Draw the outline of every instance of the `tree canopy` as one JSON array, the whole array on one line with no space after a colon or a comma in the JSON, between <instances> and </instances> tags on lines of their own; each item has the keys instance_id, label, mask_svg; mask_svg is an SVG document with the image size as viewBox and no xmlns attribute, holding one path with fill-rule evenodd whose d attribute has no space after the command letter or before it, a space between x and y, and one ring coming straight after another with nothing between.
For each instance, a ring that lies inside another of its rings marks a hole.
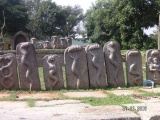
<instances>
[{"instance_id":1,"label":"tree canopy","mask_svg":"<svg viewBox=\"0 0 160 120\"><path fill-rule=\"evenodd\" d=\"M42 39L49 38L53 35L58 35L63 37L70 36L75 37L76 33L81 33L85 34L84 31L80 31L79 27L82 27L78 24L83 20L88 38L92 42L96 42L102 45L106 42L110 40L114 40L118 41L123 49L130 49L134 48L139 49L143 49L156 48L157 42L153 36L147 36L143 31L143 30L158 24L158 13L160 10L160 0L97 0L83 16L83 11L81 7L76 5L75 7L69 6L62 6L58 5L50 0L0 0L0 26L1 30L0 32L6 34L4 35L9 35L13 36L17 31L23 31L29 33L31 37L35 37L38 39Z\"/></svg>"},{"instance_id":2,"label":"tree canopy","mask_svg":"<svg viewBox=\"0 0 160 120\"><path fill-rule=\"evenodd\" d=\"M13 36L16 32L21 31L22 31L26 32L30 34L30 36L35 37L38 39L43 39L47 37L51 37L53 35L59 35L64 37L68 36L72 36L74 37L77 31L76 27L77 27L78 23L83 20L83 11L81 7L79 6L73 6L75 7L69 6L62 6L58 5L50 0L0 0L0 28L4 28L3 30L5 34Z\"/></svg>"},{"instance_id":3,"label":"tree canopy","mask_svg":"<svg viewBox=\"0 0 160 120\"><path fill-rule=\"evenodd\" d=\"M85 25L89 39L93 42L97 42L101 44L103 44L108 41L112 39L118 41L123 49L128 49L135 48L139 49L148 48L147 43L146 45L147 40L151 40L143 31L144 27L145 28L153 27L154 25L158 25L158 13L160 9L160 4L159 0L97 0L95 4L93 4L90 10L88 10L85 16Z\"/></svg>"},{"instance_id":4,"label":"tree canopy","mask_svg":"<svg viewBox=\"0 0 160 120\"><path fill-rule=\"evenodd\" d=\"M76 30L75 28L79 22L83 19L83 10L78 6L70 7L72 6L62 6L58 5L55 3L48 0L49 1L41 1L36 4L37 0L33 1L28 0L26 3L26 4L30 9L30 13L29 17L30 21L28 25L28 29L32 32L30 33L37 38L42 38L47 36L49 37L53 35L60 35L64 37L67 36L74 36L76 32ZM37 5L38 3L38 7ZM35 8L34 6L35 4Z\"/></svg>"},{"instance_id":5,"label":"tree canopy","mask_svg":"<svg viewBox=\"0 0 160 120\"><path fill-rule=\"evenodd\" d=\"M4 23L4 16L5 18L5 22L4 33L11 35L12 35L21 30L25 31L26 30L26 26L28 22L28 19L27 8L26 8L24 3L23 0L0 0L0 27L2 27Z\"/></svg>"}]
</instances>

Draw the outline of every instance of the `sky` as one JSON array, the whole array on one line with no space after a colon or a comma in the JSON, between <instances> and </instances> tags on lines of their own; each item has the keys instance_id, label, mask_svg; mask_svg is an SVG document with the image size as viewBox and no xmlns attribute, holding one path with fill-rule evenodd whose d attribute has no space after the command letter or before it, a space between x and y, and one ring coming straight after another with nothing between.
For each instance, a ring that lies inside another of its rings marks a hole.
<instances>
[{"instance_id":1,"label":"sky","mask_svg":"<svg viewBox=\"0 0 160 120\"><path fill-rule=\"evenodd\" d=\"M66 6L70 5L71 6L80 5L81 7L84 11L84 14L88 8L89 10L89 8L92 4L93 3L97 0L52 0L52 2L54 2L58 5Z\"/></svg>"},{"instance_id":2,"label":"sky","mask_svg":"<svg viewBox=\"0 0 160 120\"><path fill-rule=\"evenodd\" d=\"M71 6L80 5L81 7L84 11L84 14L88 8L89 9L93 2L94 4L96 0L52 0L52 2L54 2L58 5L66 6L70 5ZM149 29L143 31L148 35L153 33L153 31L154 31L158 28L154 27L153 28L149 28Z\"/></svg>"}]
</instances>

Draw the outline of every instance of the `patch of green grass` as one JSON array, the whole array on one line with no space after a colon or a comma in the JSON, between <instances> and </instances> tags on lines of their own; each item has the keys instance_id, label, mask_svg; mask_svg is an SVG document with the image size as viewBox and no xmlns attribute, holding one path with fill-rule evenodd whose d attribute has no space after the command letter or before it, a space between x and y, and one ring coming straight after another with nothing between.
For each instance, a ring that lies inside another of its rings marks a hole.
<instances>
[{"instance_id":1,"label":"patch of green grass","mask_svg":"<svg viewBox=\"0 0 160 120\"><path fill-rule=\"evenodd\" d=\"M141 95L143 96L152 97L156 96L160 96L160 93L148 92L145 93Z\"/></svg>"},{"instance_id":2,"label":"patch of green grass","mask_svg":"<svg viewBox=\"0 0 160 120\"><path fill-rule=\"evenodd\" d=\"M65 66L62 66L63 77L64 85L65 89L67 87L66 82L66 75Z\"/></svg>"},{"instance_id":3,"label":"patch of green grass","mask_svg":"<svg viewBox=\"0 0 160 120\"><path fill-rule=\"evenodd\" d=\"M132 99L131 96L127 95L129 96L125 96L121 95L123 96L119 96L112 94L108 94L108 96L104 98L96 98L92 97L84 98L78 98L78 100L80 100L85 103L88 103L93 106L97 106L110 105L116 105L129 104L140 103L139 101L135 100Z\"/></svg>"},{"instance_id":4,"label":"patch of green grass","mask_svg":"<svg viewBox=\"0 0 160 120\"><path fill-rule=\"evenodd\" d=\"M153 97L160 96L160 92L154 93L156 92L150 92L138 89L137 91L141 93L140 96L144 97L142 96L147 97Z\"/></svg>"},{"instance_id":5,"label":"patch of green grass","mask_svg":"<svg viewBox=\"0 0 160 120\"><path fill-rule=\"evenodd\" d=\"M33 99L27 99L28 106L31 107L35 107L35 100Z\"/></svg>"},{"instance_id":6,"label":"patch of green grass","mask_svg":"<svg viewBox=\"0 0 160 120\"><path fill-rule=\"evenodd\" d=\"M45 84L43 74L43 67L38 67L39 74L41 87L42 90L45 90Z\"/></svg>"},{"instance_id":7,"label":"patch of green grass","mask_svg":"<svg viewBox=\"0 0 160 120\"><path fill-rule=\"evenodd\" d=\"M0 101L16 101L16 93L12 93L7 97L1 98Z\"/></svg>"},{"instance_id":8,"label":"patch of green grass","mask_svg":"<svg viewBox=\"0 0 160 120\"><path fill-rule=\"evenodd\" d=\"M143 96L148 97L160 96L160 92L154 93L156 92L149 92L142 90L138 90L136 91L143 93L139 95Z\"/></svg>"}]
</instances>

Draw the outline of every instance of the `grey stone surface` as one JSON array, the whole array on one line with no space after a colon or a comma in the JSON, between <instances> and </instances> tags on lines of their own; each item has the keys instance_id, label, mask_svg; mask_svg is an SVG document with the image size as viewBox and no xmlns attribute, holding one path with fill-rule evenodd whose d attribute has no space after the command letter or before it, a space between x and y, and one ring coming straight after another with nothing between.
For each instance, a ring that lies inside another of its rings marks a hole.
<instances>
[{"instance_id":1,"label":"grey stone surface","mask_svg":"<svg viewBox=\"0 0 160 120\"><path fill-rule=\"evenodd\" d=\"M153 49L155 50L148 50L146 53L146 78L153 81L157 84L160 84L160 50Z\"/></svg>"},{"instance_id":2,"label":"grey stone surface","mask_svg":"<svg viewBox=\"0 0 160 120\"><path fill-rule=\"evenodd\" d=\"M66 49L68 46L67 40L64 38L60 38L61 43L61 47L62 49Z\"/></svg>"},{"instance_id":3,"label":"grey stone surface","mask_svg":"<svg viewBox=\"0 0 160 120\"><path fill-rule=\"evenodd\" d=\"M120 51L120 46L118 42L114 41L110 41L106 43L105 44L103 48L103 51L105 56L105 60L107 73L108 86L111 87L121 87L125 86L124 75L122 63L122 59Z\"/></svg>"},{"instance_id":4,"label":"grey stone surface","mask_svg":"<svg viewBox=\"0 0 160 120\"><path fill-rule=\"evenodd\" d=\"M75 45L73 45L69 47L65 50L64 54L65 58L64 57L65 61L66 74L66 78L67 88L70 89L88 89L89 87L88 71L87 64L87 60L85 51L81 46Z\"/></svg>"},{"instance_id":5,"label":"grey stone surface","mask_svg":"<svg viewBox=\"0 0 160 120\"><path fill-rule=\"evenodd\" d=\"M26 42L18 44L17 49L17 58L19 73L21 89L24 90L39 90L41 89L40 84L40 82L38 70L38 66L37 62L35 49L32 43L28 42Z\"/></svg>"},{"instance_id":6,"label":"grey stone surface","mask_svg":"<svg viewBox=\"0 0 160 120\"><path fill-rule=\"evenodd\" d=\"M67 47L71 46L72 44L72 38L71 37L67 37L66 39L67 43Z\"/></svg>"},{"instance_id":7,"label":"grey stone surface","mask_svg":"<svg viewBox=\"0 0 160 120\"><path fill-rule=\"evenodd\" d=\"M127 106L127 108L134 108L135 110L141 118L141 120L160 120L160 108L159 107L160 103L159 102L156 102L152 103L148 103L134 104L128 104L124 106Z\"/></svg>"},{"instance_id":8,"label":"grey stone surface","mask_svg":"<svg viewBox=\"0 0 160 120\"><path fill-rule=\"evenodd\" d=\"M51 47L54 49L60 49L61 47L61 42L59 37L57 36L52 36L51 39Z\"/></svg>"},{"instance_id":9,"label":"grey stone surface","mask_svg":"<svg viewBox=\"0 0 160 120\"><path fill-rule=\"evenodd\" d=\"M107 96L107 94L102 91L96 91L90 92L86 91L88 92L85 91L83 92L67 92L63 93L63 95L71 98L83 98L90 97L94 98L92 97L97 98L106 98Z\"/></svg>"},{"instance_id":10,"label":"grey stone surface","mask_svg":"<svg viewBox=\"0 0 160 120\"><path fill-rule=\"evenodd\" d=\"M30 39L30 41L34 46L36 50L37 48L37 43L36 45L37 39L33 37L33 38Z\"/></svg>"},{"instance_id":11,"label":"grey stone surface","mask_svg":"<svg viewBox=\"0 0 160 120\"><path fill-rule=\"evenodd\" d=\"M46 49L51 49L51 42L49 41L44 41L43 44L43 48Z\"/></svg>"},{"instance_id":12,"label":"grey stone surface","mask_svg":"<svg viewBox=\"0 0 160 120\"><path fill-rule=\"evenodd\" d=\"M37 41L36 44L36 49L43 49L43 42L41 41Z\"/></svg>"},{"instance_id":13,"label":"grey stone surface","mask_svg":"<svg viewBox=\"0 0 160 120\"><path fill-rule=\"evenodd\" d=\"M106 72L105 67L104 56L102 48L99 44L95 43L96 44L91 44L87 46L85 50L87 54L88 66L89 72L90 88L106 88L107 84L106 83L107 79L106 81Z\"/></svg>"},{"instance_id":14,"label":"grey stone surface","mask_svg":"<svg viewBox=\"0 0 160 120\"><path fill-rule=\"evenodd\" d=\"M56 54L52 55L46 55L43 59L43 72L46 90L59 90L64 88L63 77L62 68L62 64L60 62L60 56L59 56Z\"/></svg>"},{"instance_id":15,"label":"grey stone surface","mask_svg":"<svg viewBox=\"0 0 160 120\"><path fill-rule=\"evenodd\" d=\"M53 101L44 101L42 105L46 105L47 106L39 107L25 107L25 103L21 102L22 103L19 102L20 105L18 107L14 105L19 105L15 102L12 102L16 104L11 104L11 107L6 107L3 105L7 103L3 102L2 103L2 107L0 103L0 116L1 120L23 120L21 119L30 120L140 120L140 117L133 112L131 111L123 111L121 106L91 106L87 104L83 103L79 103L79 101L68 101L70 100L64 101L59 100L55 100ZM40 104L40 102L37 102L36 104L37 106L37 103Z\"/></svg>"},{"instance_id":16,"label":"grey stone surface","mask_svg":"<svg viewBox=\"0 0 160 120\"><path fill-rule=\"evenodd\" d=\"M7 53L9 54L0 55L0 90L6 89L5 90L9 89L10 90L18 90L19 88L18 76L17 71L17 63L15 55L11 53Z\"/></svg>"},{"instance_id":17,"label":"grey stone surface","mask_svg":"<svg viewBox=\"0 0 160 120\"><path fill-rule=\"evenodd\" d=\"M127 85L130 86L141 86L143 82L143 78L142 67L142 57L140 51L136 50L129 50L128 52L127 50L126 57L126 69L127 81Z\"/></svg>"}]
</instances>

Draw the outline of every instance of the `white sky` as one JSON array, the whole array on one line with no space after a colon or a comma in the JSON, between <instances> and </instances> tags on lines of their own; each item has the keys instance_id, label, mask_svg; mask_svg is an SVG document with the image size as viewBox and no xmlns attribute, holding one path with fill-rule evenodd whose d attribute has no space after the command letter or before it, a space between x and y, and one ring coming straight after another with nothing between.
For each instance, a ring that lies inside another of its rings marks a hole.
<instances>
[{"instance_id":1,"label":"white sky","mask_svg":"<svg viewBox=\"0 0 160 120\"><path fill-rule=\"evenodd\" d=\"M71 6L80 5L81 7L84 11L84 14L88 8L89 10L89 8L92 4L93 3L97 0L52 0L52 2L54 2L58 5L66 6L70 5Z\"/></svg>"},{"instance_id":2,"label":"white sky","mask_svg":"<svg viewBox=\"0 0 160 120\"><path fill-rule=\"evenodd\" d=\"M84 14L88 8L89 9L93 2L94 4L96 0L51 0L54 2L58 5L66 6L70 5L71 6L80 5L81 7L84 11ZM148 35L153 33L153 31L154 31L158 28L154 27L152 28L147 29L149 30L144 30L144 32Z\"/></svg>"}]
</instances>

